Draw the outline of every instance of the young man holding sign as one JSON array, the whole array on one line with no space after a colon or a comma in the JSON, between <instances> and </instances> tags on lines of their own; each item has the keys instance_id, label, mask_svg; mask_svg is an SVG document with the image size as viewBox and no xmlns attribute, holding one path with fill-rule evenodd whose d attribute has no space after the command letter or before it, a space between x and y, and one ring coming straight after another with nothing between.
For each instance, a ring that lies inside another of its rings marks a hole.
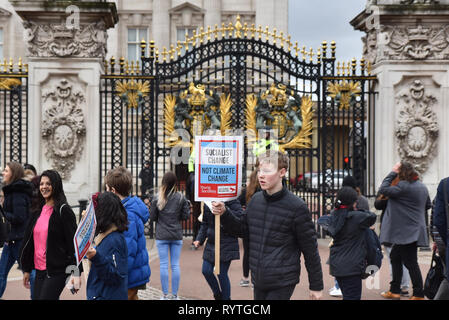
<instances>
[{"instance_id":1,"label":"young man holding sign","mask_svg":"<svg viewBox=\"0 0 449 320\"><path fill-rule=\"evenodd\" d=\"M315 300L321 299L323 286L322 271L314 226L307 206L304 201L283 187L282 180L288 168L289 159L286 155L278 151L268 151L259 157L258 177L262 191L255 194L247 205L246 214L239 217L234 215L223 202L212 202L212 214L220 215L224 231L241 237L248 236L250 245L249 261L254 285L254 300L289 300L299 280L300 272L300 254L304 255L306 269L308 273L310 293L310 299Z\"/></svg>"}]
</instances>

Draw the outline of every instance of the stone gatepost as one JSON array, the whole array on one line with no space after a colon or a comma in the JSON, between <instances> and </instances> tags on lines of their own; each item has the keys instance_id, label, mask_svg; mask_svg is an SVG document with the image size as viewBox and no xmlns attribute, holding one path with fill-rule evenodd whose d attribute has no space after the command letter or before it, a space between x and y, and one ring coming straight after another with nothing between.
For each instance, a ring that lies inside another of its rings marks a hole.
<instances>
[{"instance_id":1,"label":"stone gatepost","mask_svg":"<svg viewBox=\"0 0 449 320\"><path fill-rule=\"evenodd\" d=\"M100 91L99 86L107 48L107 29L114 27L118 20L115 4L104 1L29 1L10 1L18 14L23 20L24 34L29 64L29 139L28 144L29 162L36 166L39 172L51 168L57 170L63 178L65 192L70 204L77 204L78 199L87 198L91 193L98 191L100 174L99 168L100 132Z\"/></svg>"},{"instance_id":2,"label":"stone gatepost","mask_svg":"<svg viewBox=\"0 0 449 320\"><path fill-rule=\"evenodd\" d=\"M376 104L374 112L375 138L375 152L372 156L375 160L375 186L377 190L383 179L397 161L404 159L414 164L421 174L424 183L428 186L431 197L435 195L437 186L441 178L449 176L449 167L447 163L449 156L449 85L449 0L372 0L367 2L366 9L350 22L355 29L365 32L366 36L362 38L364 45L364 57L371 65L373 74L378 76Z\"/></svg>"}]
</instances>

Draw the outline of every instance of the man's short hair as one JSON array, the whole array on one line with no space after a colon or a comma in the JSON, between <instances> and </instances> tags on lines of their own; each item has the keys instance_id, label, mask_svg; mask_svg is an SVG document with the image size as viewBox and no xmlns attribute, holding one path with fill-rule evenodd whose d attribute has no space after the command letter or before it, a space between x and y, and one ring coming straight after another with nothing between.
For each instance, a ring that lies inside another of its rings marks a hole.
<instances>
[{"instance_id":1,"label":"man's short hair","mask_svg":"<svg viewBox=\"0 0 449 320\"><path fill-rule=\"evenodd\" d=\"M105 183L110 188L114 188L117 193L122 196L127 196L131 193L132 187L132 175L130 171L122 166L120 166L113 169L109 170L104 179Z\"/></svg>"},{"instance_id":2,"label":"man's short hair","mask_svg":"<svg viewBox=\"0 0 449 320\"><path fill-rule=\"evenodd\" d=\"M277 166L277 169L280 170L284 167L288 172L289 164L289 158L287 154L277 150L268 150L262 154L258 157L258 160L260 164L265 163L271 163Z\"/></svg>"}]
</instances>

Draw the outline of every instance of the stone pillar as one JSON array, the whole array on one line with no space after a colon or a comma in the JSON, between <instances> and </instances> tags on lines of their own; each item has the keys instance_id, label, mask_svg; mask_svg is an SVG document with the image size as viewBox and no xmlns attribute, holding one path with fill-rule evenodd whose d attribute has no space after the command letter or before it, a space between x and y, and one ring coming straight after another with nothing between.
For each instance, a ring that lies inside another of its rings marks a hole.
<instances>
[{"instance_id":1,"label":"stone pillar","mask_svg":"<svg viewBox=\"0 0 449 320\"><path fill-rule=\"evenodd\" d=\"M153 14L152 23L153 35L156 46L161 50L164 46L169 49L170 41L170 28L171 30L169 10L171 9L171 0L153 0ZM176 41L176 33L172 40L172 41ZM157 33L153 32L157 29Z\"/></svg>"},{"instance_id":2,"label":"stone pillar","mask_svg":"<svg viewBox=\"0 0 449 320\"><path fill-rule=\"evenodd\" d=\"M256 14L256 19L255 24L257 28L260 24L264 29L266 27L264 26L269 26L271 31L275 26L274 15L275 9L275 5L276 1L272 0L266 0L264 1L255 1L254 3Z\"/></svg>"},{"instance_id":3,"label":"stone pillar","mask_svg":"<svg viewBox=\"0 0 449 320\"><path fill-rule=\"evenodd\" d=\"M378 77L376 104L375 105L375 177L376 189L395 163L402 159L412 162L421 174L423 181L428 187L432 198L435 194L437 185L442 177L449 176L449 168L447 164L449 153L449 112L449 0L369 0L366 9L350 22L355 29L365 32L364 43L364 57L372 66L372 73Z\"/></svg>"},{"instance_id":4,"label":"stone pillar","mask_svg":"<svg viewBox=\"0 0 449 320\"><path fill-rule=\"evenodd\" d=\"M94 192L98 191L99 172L100 129L100 92L99 88L100 76L103 71L103 60L106 54L107 29L114 27L118 20L115 4L96 1L71 1L72 6L66 14L66 2L30 1L18 1L13 4L18 15L23 19L24 33L29 64L29 139L28 144L29 162L36 166L39 172L52 168L61 174L69 204L76 205L79 199L86 198Z\"/></svg>"},{"instance_id":5,"label":"stone pillar","mask_svg":"<svg viewBox=\"0 0 449 320\"><path fill-rule=\"evenodd\" d=\"M209 0L204 2L205 15L204 20L204 27L206 28L210 25L212 29L216 23L219 27L221 24L221 0Z\"/></svg>"}]
</instances>

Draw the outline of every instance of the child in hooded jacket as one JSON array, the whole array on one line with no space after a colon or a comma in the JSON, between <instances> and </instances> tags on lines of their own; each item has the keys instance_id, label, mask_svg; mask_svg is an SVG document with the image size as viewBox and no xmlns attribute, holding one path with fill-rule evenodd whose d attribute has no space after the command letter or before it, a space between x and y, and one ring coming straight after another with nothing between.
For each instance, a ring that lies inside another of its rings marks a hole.
<instances>
[{"instance_id":1,"label":"child in hooded jacket","mask_svg":"<svg viewBox=\"0 0 449 320\"><path fill-rule=\"evenodd\" d=\"M101 193L93 196L94 205L97 222L96 232L96 236L94 240L95 247L90 247L86 255L90 262L91 266L86 287L87 300L128 300L128 275L127 262L128 252L125 238L123 233L128 229L127 213L118 196L110 192Z\"/></svg>"}]
</instances>

